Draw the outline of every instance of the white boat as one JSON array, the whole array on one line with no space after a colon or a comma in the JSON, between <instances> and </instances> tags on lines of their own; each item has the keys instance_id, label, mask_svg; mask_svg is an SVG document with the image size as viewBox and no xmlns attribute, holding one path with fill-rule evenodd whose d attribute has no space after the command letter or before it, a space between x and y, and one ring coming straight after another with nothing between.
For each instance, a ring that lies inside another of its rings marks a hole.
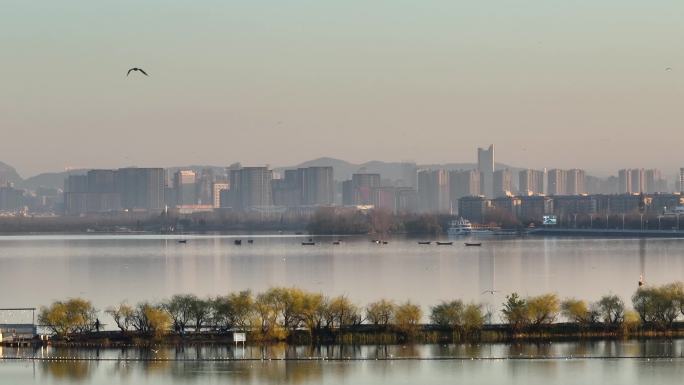
<instances>
[{"instance_id":1,"label":"white boat","mask_svg":"<svg viewBox=\"0 0 684 385\"><path fill-rule=\"evenodd\" d=\"M467 235L471 234L472 230L472 226L471 222L463 218L458 218L460 219L451 221L447 232L449 236L454 236Z\"/></svg>"}]
</instances>

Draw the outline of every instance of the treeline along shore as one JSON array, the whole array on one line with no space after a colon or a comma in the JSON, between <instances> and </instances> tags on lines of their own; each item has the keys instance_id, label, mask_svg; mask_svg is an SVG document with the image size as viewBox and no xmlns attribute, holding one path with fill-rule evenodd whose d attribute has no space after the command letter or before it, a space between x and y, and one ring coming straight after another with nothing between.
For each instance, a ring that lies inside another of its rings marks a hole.
<instances>
[{"instance_id":1,"label":"treeline along shore","mask_svg":"<svg viewBox=\"0 0 684 385\"><path fill-rule=\"evenodd\" d=\"M232 342L233 333L246 333L248 343L286 342L293 344L386 344L412 342L427 343L524 340L529 339L561 339L684 336L684 322L679 322L684 316L684 284L678 282L659 286L642 286L631 297L632 308L628 308L619 296L606 295L594 303L572 298L560 299L555 293L523 298L515 293L506 296L500 311L501 323L491 323L494 314L487 312L482 304L465 302L456 299L439 303L428 309L429 324L420 323L424 318L423 308L409 301L399 303L383 299L360 307L344 296L329 297L295 288L276 287L255 295L248 290L210 298L200 298L194 295L175 295L160 303L143 302L133 305L122 303L105 309L104 313L110 316L116 327L103 332L99 317L103 314L87 300L79 298L57 301L40 309L38 320L42 327L47 328L53 333L51 343L56 345L99 346Z\"/></svg>"},{"instance_id":2,"label":"treeline along shore","mask_svg":"<svg viewBox=\"0 0 684 385\"><path fill-rule=\"evenodd\" d=\"M393 213L379 209L361 210L353 208L325 207L312 212L294 213L274 213L242 212L220 209L215 211L183 214L173 209L163 213L129 212L96 213L83 216L0 216L0 234L45 233L161 233L165 234L184 233L304 232L314 235L364 235L371 234L382 235L405 234L419 236L437 236L445 233L454 219L459 216L445 214ZM481 224L491 228L499 228L520 233L531 232L540 235L661 236L681 236L684 225L680 226L678 217L658 215L649 213L643 215L636 213L621 215L577 215L571 224L568 220L554 227L543 226L541 218L519 221L503 210L489 210L484 214Z\"/></svg>"}]
</instances>

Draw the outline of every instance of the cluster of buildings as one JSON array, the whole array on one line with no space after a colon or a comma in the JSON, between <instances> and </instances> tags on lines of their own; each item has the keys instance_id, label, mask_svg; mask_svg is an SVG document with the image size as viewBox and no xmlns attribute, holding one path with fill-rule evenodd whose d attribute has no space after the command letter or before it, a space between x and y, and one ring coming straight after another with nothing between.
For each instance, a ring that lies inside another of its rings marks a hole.
<instances>
[{"instance_id":1,"label":"cluster of buildings","mask_svg":"<svg viewBox=\"0 0 684 385\"><path fill-rule=\"evenodd\" d=\"M495 169L494 149L491 145L488 149L478 149L478 169L466 171L449 171L439 170L419 171L419 194L438 198L420 208L426 212L437 212L457 214L476 223L487 222L487 214L500 218L504 216L526 222L542 221L544 216L553 215L560 217L582 214L586 215L603 214L607 215L652 212L661 214L671 212L676 208L684 206L684 168L680 169L678 188L680 192L673 193L667 192L667 183L658 169L625 169L619 171L616 185L606 193L599 191L616 178L609 178L600 186L593 177L588 177L582 169L519 170L517 174L518 184L514 187L514 176L510 169ZM440 176L431 180L420 177L421 173ZM440 192L436 195L432 195L436 187Z\"/></svg>"},{"instance_id":2,"label":"cluster of buildings","mask_svg":"<svg viewBox=\"0 0 684 385\"><path fill-rule=\"evenodd\" d=\"M587 175L583 169L515 169L496 166L493 146L477 149L477 166L467 169L440 167L420 168L414 163L401 163L389 173L393 178L363 169L342 180L336 179L333 167L308 167L280 170L274 170L268 167L247 167L237 164L224 168L195 168L179 169L143 168L95 169L79 175L69 175L64 182L64 189L40 189L30 192L15 188L10 184L0 186L0 212L28 210L34 212L42 207L51 208L52 212L73 215L133 211L159 212L171 209L181 213L221 210L244 212L311 214L319 208L328 206L383 210L396 213L420 213L460 215L474 222L483 222L487 213L497 212L523 220L540 220L543 215L554 214L561 215L605 213L626 213L636 210L663 210L682 205L681 194L684 184L684 167L680 171L674 194L658 169L622 169L614 177L598 178Z\"/></svg>"},{"instance_id":3,"label":"cluster of buildings","mask_svg":"<svg viewBox=\"0 0 684 385\"><path fill-rule=\"evenodd\" d=\"M174 209L182 213L198 212L224 208L228 208L238 211L273 211L279 208L296 207L316 207L334 204L335 185L332 167L312 167L284 171L284 178L274 178L274 171L266 167L245 167L235 165L221 171L210 168L200 170L182 169L173 171L160 168L128 168L113 170L90 170L84 175L71 175L66 179L64 189L64 213L68 215L123 211L158 211Z\"/></svg>"},{"instance_id":4,"label":"cluster of buildings","mask_svg":"<svg viewBox=\"0 0 684 385\"><path fill-rule=\"evenodd\" d=\"M109 212L127 210L134 211L153 210L162 210L165 206L165 191L166 181L164 169L160 168L123 168L115 170L90 170L84 175L69 175L65 181L64 188L64 212L68 215L102 212Z\"/></svg>"}]
</instances>

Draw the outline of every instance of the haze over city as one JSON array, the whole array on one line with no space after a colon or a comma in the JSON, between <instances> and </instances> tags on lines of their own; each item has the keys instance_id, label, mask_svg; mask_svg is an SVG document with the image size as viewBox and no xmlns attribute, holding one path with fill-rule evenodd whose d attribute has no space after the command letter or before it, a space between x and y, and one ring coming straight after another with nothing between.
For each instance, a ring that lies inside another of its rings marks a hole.
<instances>
[{"instance_id":1,"label":"haze over city","mask_svg":"<svg viewBox=\"0 0 684 385\"><path fill-rule=\"evenodd\" d=\"M0 15L0 384L252 384L256 385L519 384L554 385L599 384L644 385L681 384L684 371L684 48L684 0L323 0L3 0Z\"/></svg>"},{"instance_id":2,"label":"haze over city","mask_svg":"<svg viewBox=\"0 0 684 385\"><path fill-rule=\"evenodd\" d=\"M0 106L4 139L0 143L0 160L16 167L22 176L74 168L113 168L133 165L159 167L183 164L226 165L237 160L248 164L290 165L325 155L358 163L369 160L410 160L420 163L473 162L473 148L497 142L497 159L520 168L581 168L602 176L624 167L658 168L673 176L682 164L674 155L681 153L681 101L684 94L684 54L679 47L683 29L684 3L675 1L584 1L565 3L532 0L515 7L484 2L410 1L280 2L203 2L129 1L92 2L81 0L40 3L7 0L0 16L0 40L6 53L2 59ZM127 69L136 65L147 70L151 77L124 76Z\"/></svg>"}]
</instances>

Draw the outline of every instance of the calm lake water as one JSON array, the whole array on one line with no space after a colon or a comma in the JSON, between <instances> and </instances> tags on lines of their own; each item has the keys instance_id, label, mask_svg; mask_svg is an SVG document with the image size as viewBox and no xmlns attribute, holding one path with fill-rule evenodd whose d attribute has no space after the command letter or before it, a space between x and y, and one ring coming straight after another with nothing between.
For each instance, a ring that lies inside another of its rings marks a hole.
<instances>
[{"instance_id":1,"label":"calm lake water","mask_svg":"<svg viewBox=\"0 0 684 385\"><path fill-rule=\"evenodd\" d=\"M295 349L282 347L251 348L247 354L266 354L273 358L318 356L322 353L332 357L357 358L341 360L271 360L211 361L210 359L241 353L230 348L163 349L156 353L149 350L76 350L42 349L26 351L5 348L4 357L22 356L53 357L53 360L0 360L0 383L17 384L64 384L71 383L108 384L379 384L590 384L640 385L679 384L684 373L684 361L681 357L683 344L681 340L671 341L651 341L642 342L629 341L528 344L518 345L491 344L477 345L434 345L374 347L328 347L321 350L300 347ZM96 360L65 361L56 357L100 358ZM393 360L382 360L388 354L397 354Z\"/></svg>"},{"instance_id":2,"label":"calm lake water","mask_svg":"<svg viewBox=\"0 0 684 385\"><path fill-rule=\"evenodd\" d=\"M138 235L0 236L0 307L41 306L53 300L77 296L90 298L100 310L120 301L160 300L177 293L215 295L248 288L258 292L274 285L297 286L331 295L345 294L360 305L382 298L411 300L422 305L424 312L441 300L456 298L484 303L496 311L507 293L514 291L526 296L552 291L561 296L594 300L607 293L620 294L628 303L641 274L650 285L684 279L684 240L664 239L584 239L560 238L484 239L482 247L465 247L460 239L452 246L418 245L417 241L403 238L391 239L388 245L375 245L366 238L344 238L342 245L332 245L332 238L317 238L317 246L301 246L302 236L241 236L243 246L234 246L234 236L187 236L188 244L178 244L175 237ZM237 348L230 346L152 350L128 349L30 349L3 348L0 352L0 383L53 384L79 383L106 384L445 384L676 384L684 375L684 340L648 340L520 344L292 347L278 346ZM244 357L257 360L237 361L211 361ZM75 361L53 360L59 357L79 358ZM499 290L494 295L481 293L486 290ZM309 357L336 359L309 361Z\"/></svg>"},{"instance_id":3,"label":"calm lake water","mask_svg":"<svg viewBox=\"0 0 684 385\"><path fill-rule=\"evenodd\" d=\"M176 237L155 235L44 235L38 236L0 236L0 307L38 307L56 299L78 296L89 298L101 309L121 301L160 300L177 293L193 293L201 296L222 294L245 289L260 291L276 285L296 286L330 295L345 294L360 305L382 298L413 301L422 305L424 312L439 301L456 298L484 303L497 310L507 294L515 291L525 296L554 291L560 296L594 300L607 293L619 294L627 302L637 287L640 274L651 285L684 279L684 239L588 239L566 238L484 239L482 247L465 247L460 239L451 246L419 245L416 240L401 238L393 239L386 245L377 245L364 238L346 237L341 245L332 245L332 238L316 238L317 246L301 246L302 236L186 236L187 244L179 244ZM243 246L233 245L236 238L243 239ZM498 290L494 295L481 293L491 289ZM253 244L247 244L247 238L255 240Z\"/></svg>"}]
</instances>

